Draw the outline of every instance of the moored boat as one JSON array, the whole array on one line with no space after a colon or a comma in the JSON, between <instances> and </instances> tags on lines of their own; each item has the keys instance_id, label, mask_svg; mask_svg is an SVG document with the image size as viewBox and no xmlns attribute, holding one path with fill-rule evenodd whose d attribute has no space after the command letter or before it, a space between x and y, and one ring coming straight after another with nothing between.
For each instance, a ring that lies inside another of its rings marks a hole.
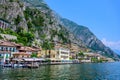
<instances>
[{"instance_id":1,"label":"moored boat","mask_svg":"<svg viewBox=\"0 0 120 80\"><path fill-rule=\"evenodd\" d=\"M30 68L38 68L39 66L39 64L37 63L30 63L32 64L27 64L27 67Z\"/></svg>"}]
</instances>

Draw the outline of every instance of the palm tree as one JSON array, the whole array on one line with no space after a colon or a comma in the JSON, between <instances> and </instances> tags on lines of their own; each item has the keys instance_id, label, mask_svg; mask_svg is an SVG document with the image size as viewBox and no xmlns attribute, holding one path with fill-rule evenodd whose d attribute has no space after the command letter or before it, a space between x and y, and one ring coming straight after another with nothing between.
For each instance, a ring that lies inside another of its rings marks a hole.
<instances>
[{"instance_id":1,"label":"palm tree","mask_svg":"<svg viewBox=\"0 0 120 80\"><path fill-rule=\"evenodd\" d=\"M78 58L79 56L79 59L83 59L84 55L82 51L80 51L77 55Z\"/></svg>"}]
</instances>

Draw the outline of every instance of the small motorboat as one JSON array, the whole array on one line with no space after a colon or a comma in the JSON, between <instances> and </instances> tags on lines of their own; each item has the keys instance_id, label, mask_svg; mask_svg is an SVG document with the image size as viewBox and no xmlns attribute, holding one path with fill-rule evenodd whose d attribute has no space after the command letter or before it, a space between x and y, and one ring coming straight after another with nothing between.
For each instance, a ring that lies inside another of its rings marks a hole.
<instances>
[{"instance_id":1,"label":"small motorboat","mask_svg":"<svg viewBox=\"0 0 120 80\"><path fill-rule=\"evenodd\" d=\"M39 64L37 63L30 63L32 64L27 64L27 67L30 68L38 68L39 66Z\"/></svg>"}]
</instances>

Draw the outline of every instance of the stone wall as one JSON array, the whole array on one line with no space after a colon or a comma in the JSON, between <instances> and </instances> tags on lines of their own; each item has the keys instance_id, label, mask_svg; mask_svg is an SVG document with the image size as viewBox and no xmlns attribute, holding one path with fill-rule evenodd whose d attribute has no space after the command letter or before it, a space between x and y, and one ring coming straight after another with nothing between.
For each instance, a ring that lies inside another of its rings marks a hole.
<instances>
[{"instance_id":1,"label":"stone wall","mask_svg":"<svg viewBox=\"0 0 120 80\"><path fill-rule=\"evenodd\" d=\"M11 40L17 40L17 37L12 35L4 34L0 34L4 39Z\"/></svg>"}]
</instances>

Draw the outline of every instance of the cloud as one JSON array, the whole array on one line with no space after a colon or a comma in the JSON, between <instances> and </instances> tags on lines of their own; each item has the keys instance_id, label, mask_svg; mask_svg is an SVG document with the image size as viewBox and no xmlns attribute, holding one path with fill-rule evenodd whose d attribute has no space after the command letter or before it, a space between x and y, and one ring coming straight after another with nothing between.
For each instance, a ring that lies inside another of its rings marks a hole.
<instances>
[{"instance_id":1,"label":"cloud","mask_svg":"<svg viewBox=\"0 0 120 80\"><path fill-rule=\"evenodd\" d=\"M108 40L104 38L101 40L103 43L104 44L112 49L120 50L120 41L115 41L117 42L112 41L108 41Z\"/></svg>"}]
</instances>

